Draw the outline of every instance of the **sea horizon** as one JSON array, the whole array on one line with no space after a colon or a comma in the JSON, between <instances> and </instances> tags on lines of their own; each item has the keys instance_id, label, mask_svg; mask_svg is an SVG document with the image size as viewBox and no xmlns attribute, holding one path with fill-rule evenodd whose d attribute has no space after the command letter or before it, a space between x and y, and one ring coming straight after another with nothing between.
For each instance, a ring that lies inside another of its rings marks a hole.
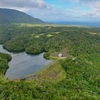
<instances>
[{"instance_id":1,"label":"sea horizon","mask_svg":"<svg viewBox=\"0 0 100 100\"><path fill-rule=\"evenodd\" d=\"M87 22L83 21L85 22L81 21L52 21L49 23L57 24L66 25L79 26L85 26L96 27L100 27L100 22Z\"/></svg>"}]
</instances>

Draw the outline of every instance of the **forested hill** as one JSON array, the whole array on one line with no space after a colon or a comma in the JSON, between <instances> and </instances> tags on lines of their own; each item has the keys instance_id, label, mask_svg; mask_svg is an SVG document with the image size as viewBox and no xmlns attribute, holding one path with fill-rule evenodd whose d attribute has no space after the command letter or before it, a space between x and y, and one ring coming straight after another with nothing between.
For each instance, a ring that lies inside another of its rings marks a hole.
<instances>
[{"instance_id":1,"label":"forested hill","mask_svg":"<svg viewBox=\"0 0 100 100\"><path fill-rule=\"evenodd\" d=\"M30 16L25 13L15 10L9 9L4 9L0 8L0 22L1 24L8 23L31 23L35 24L42 23L46 23L41 20L36 18L34 18Z\"/></svg>"},{"instance_id":2,"label":"forested hill","mask_svg":"<svg viewBox=\"0 0 100 100\"><path fill-rule=\"evenodd\" d=\"M81 27L77 26L77 27L54 25L44 24L33 25L35 24L7 24L1 25L0 23L0 43L3 44L3 47L12 52L20 52L25 51L26 53L33 54L37 54L43 52L45 52L43 57L48 58L57 59L53 62L47 66L46 66L42 69L32 76L28 75L25 80L17 80L14 81L10 80L6 80L6 77L4 77L4 73L5 73L8 67L8 61L12 59L10 55L0 53L0 100L100 100L100 28L96 27ZM62 57L59 57L61 59L58 59L58 53L62 53Z\"/></svg>"}]
</instances>

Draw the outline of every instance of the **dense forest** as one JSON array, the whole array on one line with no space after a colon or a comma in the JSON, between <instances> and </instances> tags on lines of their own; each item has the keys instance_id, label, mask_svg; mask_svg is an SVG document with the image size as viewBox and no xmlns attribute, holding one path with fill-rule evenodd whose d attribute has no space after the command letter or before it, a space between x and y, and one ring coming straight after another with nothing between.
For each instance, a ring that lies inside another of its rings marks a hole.
<instances>
[{"instance_id":1,"label":"dense forest","mask_svg":"<svg viewBox=\"0 0 100 100\"><path fill-rule=\"evenodd\" d=\"M7 49L9 51L14 52L18 52L25 51L28 53L32 54L36 54L40 53L44 51L48 54L49 54L52 52L59 51L67 47L68 47L69 51L70 54L76 56L80 54L81 53L95 53L100 52L100 45L99 47L100 39L100 30L99 28L87 27L71 27L51 25L45 26L47 25L41 26L43 25L38 26L40 25L34 26L36 25L23 25L25 24L19 25L12 25L14 24L7 26L0 26L0 43L1 43L5 44L2 46Z\"/></svg>"},{"instance_id":2,"label":"dense forest","mask_svg":"<svg viewBox=\"0 0 100 100\"><path fill-rule=\"evenodd\" d=\"M37 76L34 80L18 80L14 81L8 80L4 77L5 72L8 67L7 63L11 60L11 59L10 55L0 53L0 99L3 100L100 100L100 28L92 27L77 27L71 26L49 25L41 25L21 24L12 24L8 25L0 25L0 43L3 44L3 47L12 52L19 52L24 51L30 54L38 54L42 52L45 52L44 57L50 59L57 52L59 53L64 51L65 55L64 54L65 59L58 59L56 63L48 68Z\"/></svg>"}]
</instances>

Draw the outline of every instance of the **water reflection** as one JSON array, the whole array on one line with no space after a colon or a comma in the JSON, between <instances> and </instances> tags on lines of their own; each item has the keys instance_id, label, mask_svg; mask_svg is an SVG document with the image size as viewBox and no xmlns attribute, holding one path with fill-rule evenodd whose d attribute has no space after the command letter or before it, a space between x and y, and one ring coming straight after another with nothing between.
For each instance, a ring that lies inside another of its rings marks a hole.
<instances>
[{"instance_id":1,"label":"water reflection","mask_svg":"<svg viewBox=\"0 0 100 100\"><path fill-rule=\"evenodd\" d=\"M10 66L6 73L6 76L10 79L15 79L24 78L26 75L31 74L35 72L52 61L48 60L47 60L43 58L43 54L45 53L40 53L42 54L32 56L25 53L26 52L15 54L11 53L2 48L2 45L0 45L0 52L7 53L11 54L12 55L12 59L9 63L9 67Z\"/></svg>"}]
</instances>

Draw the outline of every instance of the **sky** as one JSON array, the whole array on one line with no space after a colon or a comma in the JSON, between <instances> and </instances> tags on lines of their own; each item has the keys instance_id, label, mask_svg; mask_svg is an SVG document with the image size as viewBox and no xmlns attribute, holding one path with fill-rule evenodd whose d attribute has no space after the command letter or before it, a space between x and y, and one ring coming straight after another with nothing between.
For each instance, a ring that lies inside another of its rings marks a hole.
<instances>
[{"instance_id":1,"label":"sky","mask_svg":"<svg viewBox=\"0 0 100 100\"><path fill-rule=\"evenodd\" d=\"M44 21L50 22L51 21L95 21L100 22L100 0L0 0L0 8L6 8L19 10L24 12L36 18L38 18Z\"/></svg>"}]
</instances>

